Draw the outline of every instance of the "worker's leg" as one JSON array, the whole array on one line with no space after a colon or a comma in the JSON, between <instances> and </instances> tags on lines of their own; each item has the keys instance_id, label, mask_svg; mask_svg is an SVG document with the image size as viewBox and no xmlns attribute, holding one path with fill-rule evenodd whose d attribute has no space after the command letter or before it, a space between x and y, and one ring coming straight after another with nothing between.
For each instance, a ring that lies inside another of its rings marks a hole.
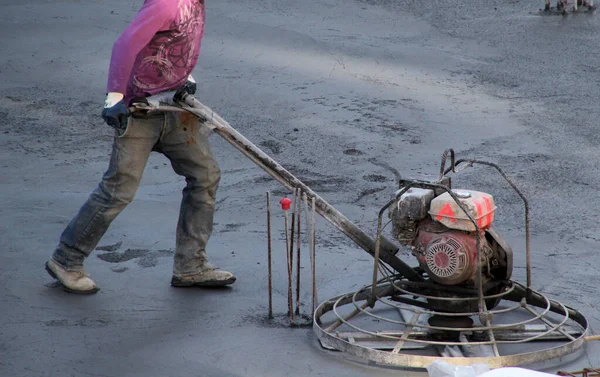
<instances>
[{"instance_id":1,"label":"worker's leg","mask_svg":"<svg viewBox=\"0 0 600 377\"><path fill-rule=\"evenodd\" d=\"M216 194L220 178L220 172L211 150L207 136L200 131L201 126L194 115L183 113L172 113L167 115L167 122L166 131L158 145L159 150L169 158L175 172L186 178L186 186L183 190L183 195L177 228L176 251L174 259L174 278L173 285L222 285L234 283L235 279L232 274L219 270L207 263L206 246L212 233ZM184 277L191 277L186 282Z\"/></svg>"},{"instance_id":2,"label":"worker's leg","mask_svg":"<svg viewBox=\"0 0 600 377\"><path fill-rule=\"evenodd\" d=\"M68 271L82 271L84 259L93 251L115 217L131 202L137 189L150 152L158 140L165 120L163 115L150 118L134 118L130 117L127 131L120 137L115 136L109 167L99 185L92 193L76 215L61 235L59 244L52 257L53 262Z\"/></svg>"}]
</instances>

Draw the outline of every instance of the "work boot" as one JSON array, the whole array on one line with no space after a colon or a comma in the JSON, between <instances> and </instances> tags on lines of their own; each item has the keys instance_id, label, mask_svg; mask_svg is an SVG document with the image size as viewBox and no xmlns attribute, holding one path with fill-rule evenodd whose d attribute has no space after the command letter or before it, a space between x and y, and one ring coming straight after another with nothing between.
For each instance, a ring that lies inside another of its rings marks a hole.
<instances>
[{"instance_id":1,"label":"work boot","mask_svg":"<svg viewBox=\"0 0 600 377\"><path fill-rule=\"evenodd\" d=\"M62 284L64 290L71 293L86 294L91 294L95 293L99 290L94 281L87 276L83 269L79 270L66 269L52 259L50 259L45 266L48 273Z\"/></svg>"},{"instance_id":2,"label":"work boot","mask_svg":"<svg viewBox=\"0 0 600 377\"><path fill-rule=\"evenodd\" d=\"M195 274L183 275L177 274L173 274L171 285L174 287L190 287L194 286L203 287L221 287L233 284L236 280L235 276L229 272L221 270L217 267L209 263L205 263L201 268L199 272Z\"/></svg>"}]
</instances>

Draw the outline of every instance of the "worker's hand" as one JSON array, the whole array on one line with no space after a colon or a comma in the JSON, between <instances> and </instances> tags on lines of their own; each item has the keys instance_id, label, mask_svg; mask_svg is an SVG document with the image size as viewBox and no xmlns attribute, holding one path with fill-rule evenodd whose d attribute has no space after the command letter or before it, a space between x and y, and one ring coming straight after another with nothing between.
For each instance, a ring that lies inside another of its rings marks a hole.
<instances>
[{"instance_id":1,"label":"worker's hand","mask_svg":"<svg viewBox=\"0 0 600 377\"><path fill-rule=\"evenodd\" d=\"M102 117L107 124L112 127L116 129L122 133L127 127L127 119L129 115L129 111L127 107L123 101L123 94L119 93L108 93L105 101L105 105L102 113Z\"/></svg>"}]
</instances>

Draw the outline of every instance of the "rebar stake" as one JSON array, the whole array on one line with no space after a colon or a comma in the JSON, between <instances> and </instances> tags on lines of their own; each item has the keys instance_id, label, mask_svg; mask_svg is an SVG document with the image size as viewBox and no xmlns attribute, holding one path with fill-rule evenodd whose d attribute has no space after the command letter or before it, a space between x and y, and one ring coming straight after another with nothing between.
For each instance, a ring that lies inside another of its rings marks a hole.
<instances>
[{"instance_id":1,"label":"rebar stake","mask_svg":"<svg viewBox=\"0 0 600 377\"><path fill-rule=\"evenodd\" d=\"M302 199L304 203L304 209L306 225L306 230L305 230L309 251L309 255L311 266L311 280L312 285L311 294L312 298L311 315L311 319L313 315L315 308L315 299L314 294L315 290L314 283L315 282L313 264L312 241L311 219L310 216L307 193L303 192Z\"/></svg>"},{"instance_id":2,"label":"rebar stake","mask_svg":"<svg viewBox=\"0 0 600 377\"><path fill-rule=\"evenodd\" d=\"M271 197L270 192L267 192L267 225L268 247L268 315L269 319L273 319L272 291L272 248L271 225Z\"/></svg>"},{"instance_id":3,"label":"rebar stake","mask_svg":"<svg viewBox=\"0 0 600 377\"><path fill-rule=\"evenodd\" d=\"M296 285L296 305L295 314L300 316L300 300L301 264L301 214L302 208L301 203L301 192L298 188L296 197L294 198L295 202L294 203L296 207L297 213L297 256Z\"/></svg>"},{"instance_id":4,"label":"rebar stake","mask_svg":"<svg viewBox=\"0 0 600 377\"><path fill-rule=\"evenodd\" d=\"M293 299L294 301L293 292L293 287L294 247L295 236L296 204L296 198L298 189L294 188L292 191L292 209L291 222L290 235L289 258L290 261L289 266L289 304L290 312L289 314L291 323L294 323L294 310Z\"/></svg>"},{"instance_id":5,"label":"rebar stake","mask_svg":"<svg viewBox=\"0 0 600 377\"><path fill-rule=\"evenodd\" d=\"M286 253L288 272L288 315L290 316L290 320L293 320L292 293L292 281L291 274L292 270L290 256L290 249L289 220L288 211L292 202L289 198L285 198L280 201L281 206L284 211L285 223Z\"/></svg>"},{"instance_id":6,"label":"rebar stake","mask_svg":"<svg viewBox=\"0 0 600 377\"><path fill-rule=\"evenodd\" d=\"M312 263L311 270L312 268L313 290L313 315L316 308L315 306L318 302L318 293L316 285L316 212L315 197L312 197L312 240Z\"/></svg>"}]
</instances>

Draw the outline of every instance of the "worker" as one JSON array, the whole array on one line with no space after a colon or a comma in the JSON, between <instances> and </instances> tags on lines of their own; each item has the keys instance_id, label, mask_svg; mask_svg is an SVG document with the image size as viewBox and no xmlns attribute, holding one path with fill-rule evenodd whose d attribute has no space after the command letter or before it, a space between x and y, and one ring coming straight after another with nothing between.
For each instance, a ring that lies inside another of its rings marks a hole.
<instances>
[{"instance_id":1,"label":"worker","mask_svg":"<svg viewBox=\"0 0 600 377\"><path fill-rule=\"evenodd\" d=\"M196 84L190 75L198 60L204 29L204 0L145 0L142 8L113 46L108 77L107 94L102 116L106 123L115 129L115 133L109 166L100 183L61 235L59 243L46 265L47 272L60 282L66 291L76 293L94 293L98 291L97 285L84 271L84 261L95 248L113 220L133 199L150 153L156 151L165 155L169 160L175 172L186 179L176 233L176 244L171 285L177 287L231 285L236 279L232 273L220 269L208 262L205 248L212 232L216 193L220 177L220 171L211 151L207 138L200 133L198 119L186 113L154 113L150 115L130 114L128 109L132 102L153 95L182 88L190 94L195 94Z\"/></svg>"}]
</instances>

